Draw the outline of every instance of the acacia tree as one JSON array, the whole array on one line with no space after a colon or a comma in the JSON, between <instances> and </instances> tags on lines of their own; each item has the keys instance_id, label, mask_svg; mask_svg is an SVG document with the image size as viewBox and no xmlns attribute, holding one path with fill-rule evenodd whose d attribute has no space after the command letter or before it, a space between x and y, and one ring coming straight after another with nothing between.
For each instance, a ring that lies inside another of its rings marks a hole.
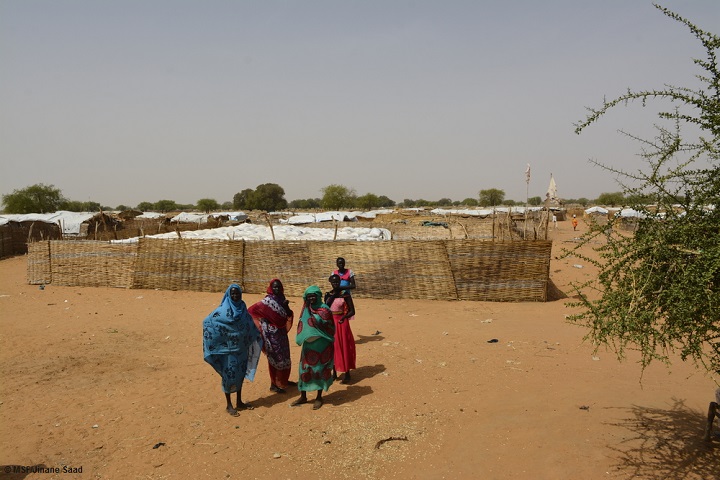
<instances>
[{"instance_id":1,"label":"acacia tree","mask_svg":"<svg viewBox=\"0 0 720 480\"><path fill-rule=\"evenodd\" d=\"M492 189L480 190L479 195L479 201L480 205L485 207L490 206L494 206L501 205L503 201L506 193L502 190L494 188L490 188Z\"/></svg>"},{"instance_id":2,"label":"acacia tree","mask_svg":"<svg viewBox=\"0 0 720 480\"><path fill-rule=\"evenodd\" d=\"M380 207L392 207L396 205L395 201L384 195L380 195L378 198Z\"/></svg>"},{"instance_id":3,"label":"acacia tree","mask_svg":"<svg viewBox=\"0 0 720 480\"><path fill-rule=\"evenodd\" d=\"M332 184L321 189L323 196L321 200L321 204L322 208L330 210L337 210L343 208L350 208L354 207L356 199L356 194L354 190L342 185Z\"/></svg>"},{"instance_id":4,"label":"acacia tree","mask_svg":"<svg viewBox=\"0 0 720 480\"><path fill-rule=\"evenodd\" d=\"M233 208L238 209L248 209L248 205L250 204L252 195L253 195L254 191L253 189L245 189L240 192L236 193L233 197Z\"/></svg>"},{"instance_id":5,"label":"acacia tree","mask_svg":"<svg viewBox=\"0 0 720 480\"><path fill-rule=\"evenodd\" d=\"M160 200L154 204L154 210L165 213L170 211L177 210L179 207L175 201L171 200Z\"/></svg>"},{"instance_id":6,"label":"acacia tree","mask_svg":"<svg viewBox=\"0 0 720 480\"><path fill-rule=\"evenodd\" d=\"M272 183L265 183L257 186L253 193L251 194L248 202L251 209L259 210L263 210L268 212L286 209L288 205L284 190L280 185Z\"/></svg>"},{"instance_id":7,"label":"acacia tree","mask_svg":"<svg viewBox=\"0 0 720 480\"><path fill-rule=\"evenodd\" d=\"M60 209L67 200L62 195L61 190L52 185L46 185L41 183L27 187L23 189L15 190L11 193L2 196L2 202L4 206L4 212L12 214L45 213L54 212Z\"/></svg>"},{"instance_id":8,"label":"acacia tree","mask_svg":"<svg viewBox=\"0 0 720 480\"><path fill-rule=\"evenodd\" d=\"M625 196L622 192L616 192L608 193L610 192L605 192L600 194L596 200L596 204L610 206L614 207L623 205L626 201Z\"/></svg>"},{"instance_id":9,"label":"acacia tree","mask_svg":"<svg viewBox=\"0 0 720 480\"><path fill-rule=\"evenodd\" d=\"M314 199L308 198L310 199L297 199L290 202L288 207L298 209L319 209L321 205L321 200L316 198Z\"/></svg>"},{"instance_id":10,"label":"acacia tree","mask_svg":"<svg viewBox=\"0 0 720 480\"><path fill-rule=\"evenodd\" d=\"M209 213L213 211L219 210L220 204L214 199L204 198L197 201L197 209L205 213Z\"/></svg>"},{"instance_id":11,"label":"acacia tree","mask_svg":"<svg viewBox=\"0 0 720 480\"><path fill-rule=\"evenodd\" d=\"M381 202L380 198L376 195L372 193L367 193L367 194L357 197L355 204L357 208L365 210L370 210L377 207L381 206Z\"/></svg>"},{"instance_id":12,"label":"acacia tree","mask_svg":"<svg viewBox=\"0 0 720 480\"><path fill-rule=\"evenodd\" d=\"M579 313L570 317L570 321L589 329L587 336L596 347L607 346L623 359L627 350L639 350L642 369L655 360L669 364L673 353L710 371L720 371L720 229L720 76L717 63L717 52L720 47L720 37L702 30L685 19L661 6L655 5L665 15L687 27L703 45L707 57L693 62L705 71L698 76L700 87L690 88L667 85L661 90L631 90L596 109L590 109L586 119L576 124L576 133L580 133L616 106L636 102L654 101L671 107L660 112L661 124L656 126L656 138L648 140L624 133L640 143L645 166L641 171L631 173L594 162L619 177L626 199L652 200L663 216L647 209L644 203L628 205L646 215L639 220L634 234L620 233L612 220L607 226L591 224L591 229L583 238L584 244L600 237L604 242L596 249L600 260L583 257L599 266L598 282L575 285L579 300L569 305L580 307ZM685 131L695 131L695 135L685 135Z\"/></svg>"}]
</instances>

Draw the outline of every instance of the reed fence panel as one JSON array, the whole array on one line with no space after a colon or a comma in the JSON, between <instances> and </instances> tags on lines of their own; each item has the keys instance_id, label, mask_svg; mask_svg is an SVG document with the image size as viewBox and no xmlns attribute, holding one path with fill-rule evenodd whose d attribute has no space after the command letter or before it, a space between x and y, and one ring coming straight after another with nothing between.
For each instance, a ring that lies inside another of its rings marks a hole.
<instances>
[{"instance_id":1,"label":"reed fence panel","mask_svg":"<svg viewBox=\"0 0 720 480\"><path fill-rule=\"evenodd\" d=\"M467 240L446 243L449 261L453 272L459 300L492 301L546 301L549 276L551 241L516 242L498 243Z\"/></svg>"},{"instance_id":2,"label":"reed fence panel","mask_svg":"<svg viewBox=\"0 0 720 480\"><path fill-rule=\"evenodd\" d=\"M100 241L69 241L51 240L50 245L51 273L51 283L55 285L93 287L108 287L131 288L135 266L136 246L132 244L116 244Z\"/></svg>"},{"instance_id":3,"label":"reed fence panel","mask_svg":"<svg viewBox=\"0 0 720 480\"><path fill-rule=\"evenodd\" d=\"M50 284L52 280L51 275L51 267L50 240L34 242L27 244L28 253L27 260L27 278L28 284L35 285L46 284Z\"/></svg>"},{"instance_id":4,"label":"reed fence panel","mask_svg":"<svg viewBox=\"0 0 720 480\"><path fill-rule=\"evenodd\" d=\"M379 242L356 242L352 241L332 242L314 242L311 248L314 252L313 256L323 267L322 278L318 279L320 287L329 289L328 277L336 267L337 256L345 258L348 266L355 274L358 287L352 294L357 298L412 299L427 299L448 300L457 298L443 240L396 240Z\"/></svg>"},{"instance_id":5,"label":"reed fence panel","mask_svg":"<svg viewBox=\"0 0 720 480\"><path fill-rule=\"evenodd\" d=\"M245 241L245 248L246 252L243 273L243 290L249 293L265 293L269 283L274 278L281 278L286 296L301 296L309 285L316 284L325 290L324 285L318 282L324 272L322 263L312 255L311 248L318 241Z\"/></svg>"},{"instance_id":6,"label":"reed fence panel","mask_svg":"<svg viewBox=\"0 0 720 480\"><path fill-rule=\"evenodd\" d=\"M133 288L214 292L224 291L230 283L241 283L244 258L244 242L209 239L156 239L147 237L139 239L137 246L138 250L133 283Z\"/></svg>"}]
</instances>

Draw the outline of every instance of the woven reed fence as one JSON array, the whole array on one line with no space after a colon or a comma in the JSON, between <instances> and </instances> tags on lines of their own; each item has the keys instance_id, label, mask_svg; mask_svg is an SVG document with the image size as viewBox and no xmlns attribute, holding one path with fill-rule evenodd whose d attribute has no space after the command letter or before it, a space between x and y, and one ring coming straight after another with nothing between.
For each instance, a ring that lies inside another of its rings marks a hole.
<instances>
[{"instance_id":1,"label":"woven reed fence","mask_svg":"<svg viewBox=\"0 0 720 480\"><path fill-rule=\"evenodd\" d=\"M281 278L288 296L300 296L308 285L317 284L324 290L329 289L328 277L334 268L337 256L346 258L348 266L355 272L358 289L352 294L359 298L499 301L547 301L551 241L489 242L475 239L459 240L407 240L372 242L342 241L248 241L142 238L137 244L114 244L96 241L49 241L30 244L28 259L28 283L51 283L70 286L109 286L131 288L222 292L233 282L241 284L247 293L263 294L271 278Z\"/></svg>"},{"instance_id":2,"label":"woven reed fence","mask_svg":"<svg viewBox=\"0 0 720 480\"><path fill-rule=\"evenodd\" d=\"M99 241L50 241L50 259L51 283L66 286L118 287L127 288L132 282L137 251L134 245L126 244L115 244Z\"/></svg>"},{"instance_id":3,"label":"woven reed fence","mask_svg":"<svg viewBox=\"0 0 720 480\"><path fill-rule=\"evenodd\" d=\"M28 283L33 285L40 284L51 284L50 247L50 241L41 241L27 244L28 251L27 270L27 275Z\"/></svg>"},{"instance_id":4,"label":"woven reed fence","mask_svg":"<svg viewBox=\"0 0 720 480\"><path fill-rule=\"evenodd\" d=\"M224 291L230 283L242 284L244 253L244 241L193 239L165 239L141 238L137 245L137 258L135 264L135 273L131 288L174 290L208 291L213 292Z\"/></svg>"},{"instance_id":5,"label":"woven reed fence","mask_svg":"<svg viewBox=\"0 0 720 480\"><path fill-rule=\"evenodd\" d=\"M515 301L519 298L535 299L545 301L548 287L550 251L552 243L548 241L498 243L494 242L485 242L480 246L474 241L461 240L454 242L447 242L446 247L451 269L454 275L458 298L462 300L505 301Z\"/></svg>"}]
</instances>

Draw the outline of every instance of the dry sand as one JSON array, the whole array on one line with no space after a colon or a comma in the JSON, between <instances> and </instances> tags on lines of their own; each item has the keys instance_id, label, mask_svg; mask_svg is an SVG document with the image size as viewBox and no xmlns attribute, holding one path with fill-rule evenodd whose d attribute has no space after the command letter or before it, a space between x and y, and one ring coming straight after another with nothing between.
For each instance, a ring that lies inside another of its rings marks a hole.
<instances>
[{"instance_id":1,"label":"dry sand","mask_svg":"<svg viewBox=\"0 0 720 480\"><path fill-rule=\"evenodd\" d=\"M237 478L250 479L344 478L465 479L720 479L720 442L702 442L704 418L715 387L712 378L679 361L670 369L654 364L642 376L635 356L620 364L611 352L594 352L582 339L585 331L566 322L567 300L533 303L356 300L358 314L352 325L358 346L358 365L352 385L333 384L320 411L310 407L288 408L298 392L270 393L264 357L254 383L246 383L242 397L257 407L234 418L226 414L218 375L202 359L201 321L220 301L221 294L49 286L44 290L26 284L24 256L0 261L0 329L2 378L0 401L2 478L207 479ZM550 277L559 289L567 292L569 281L593 277L593 268L576 258L555 259L561 248L570 246L575 234L567 221L551 232L555 249ZM4 474L7 465L82 468L82 474ZM244 295L248 305L262 296ZM299 348L293 345L293 360L299 358Z\"/></svg>"}]
</instances>

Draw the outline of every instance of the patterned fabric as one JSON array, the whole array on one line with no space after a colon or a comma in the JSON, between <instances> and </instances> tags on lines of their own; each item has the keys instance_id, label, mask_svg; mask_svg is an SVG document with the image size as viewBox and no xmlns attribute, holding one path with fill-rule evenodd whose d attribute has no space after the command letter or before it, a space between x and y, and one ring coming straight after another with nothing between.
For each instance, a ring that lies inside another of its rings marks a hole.
<instances>
[{"instance_id":1,"label":"patterned fabric","mask_svg":"<svg viewBox=\"0 0 720 480\"><path fill-rule=\"evenodd\" d=\"M264 342L264 351L268 360L268 364L279 370L290 369L292 364L290 354L290 350L288 334L284 327L281 330L263 319L260 319L261 332Z\"/></svg>"},{"instance_id":2,"label":"patterned fabric","mask_svg":"<svg viewBox=\"0 0 720 480\"><path fill-rule=\"evenodd\" d=\"M203 320L203 348L204 360L211 365L221 377L222 390L226 393L235 393L241 389L243 378L253 381L262 348L262 338L246 308L244 301L234 302L230 296L231 289L236 288L242 293L241 287L235 283L228 287L219 306Z\"/></svg>"},{"instance_id":3,"label":"patterned fabric","mask_svg":"<svg viewBox=\"0 0 720 480\"><path fill-rule=\"evenodd\" d=\"M348 307L344 295L338 297L330 296L328 300L335 324L336 332L335 331L334 349L335 351L334 356L335 370L338 372L347 372L352 369L356 369L356 349L353 332L352 333L350 322L354 317L347 318L342 324L338 322L348 312Z\"/></svg>"},{"instance_id":4,"label":"patterned fabric","mask_svg":"<svg viewBox=\"0 0 720 480\"><path fill-rule=\"evenodd\" d=\"M279 279L273 279L267 289L267 295L261 301L250 306L248 310L251 315L258 323L264 342L264 349L270 368L271 382L278 387L286 388L288 375L283 373L279 375L285 379L278 381L277 376L273 370L289 370L292 366L288 334L288 329L293 323L293 314L284 295L284 289ZM279 294L275 295L272 288L273 282L277 282L281 285Z\"/></svg>"},{"instance_id":5,"label":"patterned fabric","mask_svg":"<svg viewBox=\"0 0 720 480\"><path fill-rule=\"evenodd\" d=\"M312 391L323 390L327 391L333 382L334 350L334 338L335 328L330 309L321 301L322 293L319 287L313 286L307 288L303 297L306 302L297 327L296 343L301 346L301 356L299 366L299 373L298 390L303 391ZM316 301L311 305L307 305L307 297L311 294L316 294Z\"/></svg>"},{"instance_id":6,"label":"patterned fabric","mask_svg":"<svg viewBox=\"0 0 720 480\"><path fill-rule=\"evenodd\" d=\"M263 318L274 325L275 327L284 329L289 319L293 317L293 312L289 308L287 300L284 295L284 289L279 279L273 279L267 289L267 295L261 301L254 304L248 309L253 318ZM276 282L280 283L280 291L279 295L275 295L272 289L272 284Z\"/></svg>"}]
</instances>

